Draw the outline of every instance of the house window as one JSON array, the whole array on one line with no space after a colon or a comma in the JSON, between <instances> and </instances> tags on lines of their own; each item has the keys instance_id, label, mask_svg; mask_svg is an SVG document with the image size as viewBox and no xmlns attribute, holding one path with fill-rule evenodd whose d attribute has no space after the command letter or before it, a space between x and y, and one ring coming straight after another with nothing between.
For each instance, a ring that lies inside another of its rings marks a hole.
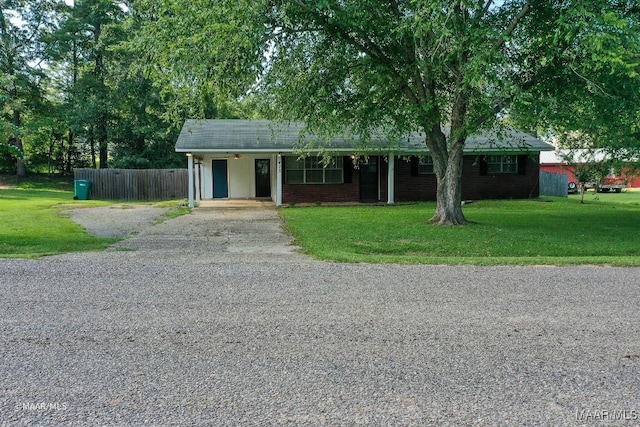
<instances>
[{"instance_id":1,"label":"house window","mask_svg":"<svg viewBox=\"0 0 640 427\"><path fill-rule=\"evenodd\" d=\"M322 157L312 156L301 159L293 157L285 157L285 178L286 184L339 184L343 183L343 157L332 158L327 165L325 164Z\"/></svg>"},{"instance_id":2,"label":"house window","mask_svg":"<svg viewBox=\"0 0 640 427\"><path fill-rule=\"evenodd\" d=\"M518 155L488 155L487 158L487 173L498 174L502 173L505 174L514 174L518 172Z\"/></svg>"},{"instance_id":3,"label":"house window","mask_svg":"<svg viewBox=\"0 0 640 427\"><path fill-rule=\"evenodd\" d=\"M419 157L418 168L418 174L421 175L430 175L435 173L434 170L434 165L433 160L431 156L421 156Z\"/></svg>"}]
</instances>

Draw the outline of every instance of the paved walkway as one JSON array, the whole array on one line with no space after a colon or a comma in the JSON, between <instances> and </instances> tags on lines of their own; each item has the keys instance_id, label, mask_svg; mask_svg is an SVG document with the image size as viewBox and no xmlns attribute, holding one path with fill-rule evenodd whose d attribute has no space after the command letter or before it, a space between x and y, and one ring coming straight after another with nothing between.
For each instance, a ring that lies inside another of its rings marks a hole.
<instances>
[{"instance_id":1,"label":"paved walkway","mask_svg":"<svg viewBox=\"0 0 640 427\"><path fill-rule=\"evenodd\" d=\"M82 216L74 216L87 230L97 235L110 236L121 236L126 229L131 235L113 246L107 252L130 252L128 256L137 259L163 259L195 262L256 262L260 261L279 262L311 262L308 258L298 253L291 236L283 231L281 220L273 202L250 200L227 200L223 201L205 201L190 213L158 224L157 220L162 217L162 210L142 206L137 208L128 207L124 209L100 208L77 210Z\"/></svg>"},{"instance_id":2,"label":"paved walkway","mask_svg":"<svg viewBox=\"0 0 640 427\"><path fill-rule=\"evenodd\" d=\"M220 203L205 203L188 214L144 229L137 235L118 243L114 248L130 248L148 256L187 256L195 261L222 262L232 259L236 261L243 259L250 261L267 260L283 262L301 262L303 257L295 252L298 248L292 244L292 237L283 231L281 220L273 204L253 201L228 201Z\"/></svg>"}]
</instances>

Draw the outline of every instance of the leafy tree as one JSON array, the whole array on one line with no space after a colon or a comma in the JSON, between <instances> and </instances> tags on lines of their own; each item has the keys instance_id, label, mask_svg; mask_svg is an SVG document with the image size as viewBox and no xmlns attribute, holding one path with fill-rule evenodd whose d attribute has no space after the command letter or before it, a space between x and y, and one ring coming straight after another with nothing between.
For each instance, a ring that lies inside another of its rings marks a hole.
<instances>
[{"instance_id":1,"label":"leafy tree","mask_svg":"<svg viewBox=\"0 0 640 427\"><path fill-rule=\"evenodd\" d=\"M571 61L554 76L555 83L550 91L540 86L530 93L519 108L528 112L523 115L529 122L527 126L550 130L561 148L583 153L587 150L605 155L608 161L585 161L579 166L584 175L607 176L601 171L615 170L637 171L639 166L637 159L640 154L640 35L637 30L640 25L640 6L634 1L610 1L598 12L583 13L582 20L576 20L576 25L583 27L580 38L581 45L571 51ZM521 118L515 108L511 116L517 120ZM593 176L586 181L594 181Z\"/></svg>"},{"instance_id":2,"label":"leafy tree","mask_svg":"<svg viewBox=\"0 0 640 427\"><path fill-rule=\"evenodd\" d=\"M574 167L574 174L579 184L580 194L580 204L584 203L584 198L587 187L587 184L594 184L594 190L596 193L596 198L599 190L599 186L607 176L613 173L619 174L622 169L622 163L615 157L608 156L608 153L602 150L594 150L580 149L578 150L567 150L561 157L563 161Z\"/></svg>"},{"instance_id":3,"label":"leafy tree","mask_svg":"<svg viewBox=\"0 0 640 427\"><path fill-rule=\"evenodd\" d=\"M68 141L66 133L67 127L64 118L64 111L61 105L51 101L42 104L37 110L29 114L25 129L24 147L29 153L29 168L35 172L45 172L50 175L57 172L69 173L72 165L78 167L80 164L77 151L74 146L67 146Z\"/></svg>"},{"instance_id":4,"label":"leafy tree","mask_svg":"<svg viewBox=\"0 0 640 427\"><path fill-rule=\"evenodd\" d=\"M431 221L440 224L465 224L461 203L463 149L468 135L499 126L501 117L517 110L521 119L536 116L532 97L568 85L578 98L593 88L588 79L564 79L578 61L587 61L587 72L616 58L605 58L597 42L610 43L635 32L626 1L506 0L407 1L401 0L252 0L234 0L178 2L174 0L138 0L131 5L143 11L148 18L135 44L140 53L153 59L151 70L165 85L180 89L184 99L195 102L211 90L218 96L246 96L251 93L261 100L274 119L303 119L311 130L321 135L349 132L364 138L381 129L393 139L414 131L420 131L432 156L437 180L437 209Z\"/></svg>"},{"instance_id":5,"label":"leafy tree","mask_svg":"<svg viewBox=\"0 0 640 427\"><path fill-rule=\"evenodd\" d=\"M114 124L111 140L114 144L111 166L127 168L145 168L178 167L184 166L184 157L174 151L175 142L185 118L197 113L206 118L235 118L246 117L254 113L253 106L248 99L242 102L217 96L213 90L203 90L200 94L200 102L192 103L190 97L183 97L183 88L154 81L156 74L148 72L146 67L152 65L149 55L140 55L138 51L131 48L131 43L122 43L111 51L116 60L112 60L106 82L112 89L111 99L114 107ZM126 34L129 41L134 38L147 17L135 9L130 9L127 20L123 24L122 32Z\"/></svg>"},{"instance_id":6,"label":"leafy tree","mask_svg":"<svg viewBox=\"0 0 640 427\"><path fill-rule=\"evenodd\" d=\"M108 0L78 0L69 5L61 6L61 15L59 28L48 41L50 58L61 66L63 80L61 89L67 107L67 120L69 124L69 147L73 146L73 139L77 137L87 141L91 149L92 161L95 168L98 164L102 168L108 167L109 140L110 124L113 118L112 89L107 83L110 63L113 59L110 48L123 39L124 35L121 29L121 24L125 17L125 12L116 1Z\"/></svg>"},{"instance_id":7,"label":"leafy tree","mask_svg":"<svg viewBox=\"0 0 640 427\"><path fill-rule=\"evenodd\" d=\"M16 147L12 145L2 143L1 145L0 143L0 154L8 154L14 156L18 158L22 158L23 157L23 153Z\"/></svg>"},{"instance_id":8,"label":"leafy tree","mask_svg":"<svg viewBox=\"0 0 640 427\"><path fill-rule=\"evenodd\" d=\"M59 28L48 41L50 57L56 68L58 98L62 101L64 120L68 123L67 148L71 149L80 142L86 142L94 166L107 167L107 154L109 166L129 168L172 167L183 164L183 158L174 153L173 146L179 130L166 112L167 98L159 87L154 85L148 76L135 66L146 59L118 44L135 34L140 25L140 17L123 2L102 1L78 1L62 7Z\"/></svg>"},{"instance_id":9,"label":"leafy tree","mask_svg":"<svg viewBox=\"0 0 640 427\"><path fill-rule=\"evenodd\" d=\"M58 23L56 29L44 41L46 48L46 59L49 63L51 83L49 90L55 94L54 98L58 108L54 116L66 124L65 136L66 144L61 140L61 144L66 145L66 149L61 147L65 160L62 169L63 173L70 174L73 166L79 166L74 164L73 158L79 154L76 148L78 135L82 140L86 140L87 127L82 105L83 98L78 90L78 85L81 69L88 60L83 59L83 53L88 50L86 38L83 33L83 24L72 16L75 8L75 0L71 4L61 3L58 8ZM95 168L96 163L95 154L92 160Z\"/></svg>"},{"instance_id":10,"label":"leafy tree","mask_svg":"<svg viewBox=\"0 0 640 427\"><path fill-rule=\"evenodd\" d=\"M24 153L23 140L24 133L23 120L25 112L36 108L42 102L41 83L44 76L37 66L38 61L41 57L39 43L43 34L50 27L51 11L50 4L43 0L24 1L15 0L3 2L0 11L0 76L0 102L4 133L8 138L8 143L16 148L17 152ZM27 170L22 156L17 156L16 171L19 177L26 177Z\"/></svg>"},{"instance_id":11,"label":"leafy tree","mask_svg":"<svg viewBox=\"0 0 640 427\"><path fill-rule=\"evenodd\" d=\"M113 109L113 117L110 138L114 146L111 166L123 168L148 168L181 167L184 163L182 156L178 156L173 149L179 130L166 115L165 101L159 88L153 85L151 79L134 66L142 59L134 52L121 46L110 50L112 56L106 82L111 89L111 102ZM135 34L140 24L141 17L134 12L130 12L127 20L123 22L121 32L128 37Z\"/></svg>"}]
</instances>

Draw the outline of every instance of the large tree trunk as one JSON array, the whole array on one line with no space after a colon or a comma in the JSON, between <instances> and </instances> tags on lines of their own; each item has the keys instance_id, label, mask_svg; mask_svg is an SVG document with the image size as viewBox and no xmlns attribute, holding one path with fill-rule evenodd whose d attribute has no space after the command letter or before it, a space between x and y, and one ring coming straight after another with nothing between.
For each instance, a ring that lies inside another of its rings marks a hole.
<instances>
[{"instance_id":1,"label":"large tree trunk","mask_svg":"<svg viewBox=\"0 0 640 427\"><path fill-rule=\"evenodd\" d=\"M98 88L97 97L99 105L96 127L96 135L99 153L99 165L100 169L104 169L108 168L108 146L107 123L105 85L103 54L99 47L102 27L97 22L94 29L95 57L95 76L98 83Z\"/></svg>"},{"instance_id":2,"label":"large tree trunk","mask_svg":"<svg viewBox=\"0 0 640 427\"><path fill-rule=\"evenodd\" d=\"M63 153L66 153L66 157L63 162L64 162L64 166L63 171L65 175L70 175L72 168L72 159L74 147L74 134L70 129L68 132L68 146L67 151L63 150ZM64 139L63 142L64 145Z\"/></svg>"},{"instance_id":3,"label":"large tree trunk","mask_svg":"<svg viewBox=\"0 0 640 427\"><path fill-rule=\"evenodd\" d=\"M463 225L468 223L462 212L462 182L463 160L463 149L466 137L459 127L452 128L448 141L440 126L436 125L426 132L426 144L431 153L434 165L434 170L437 181L437 205L435 215L428 221L433 224L444 225Z\"/></svg>"},{"instance_id":4,"label":"large tree trunk","mask_svg":"<svg viewBox=\"0 0 640 427\"><path fill-rule=\"evenodd\" d=\"M108 143L106 125L104 122L106 121L103 117L99 117L99 122L97 127L99 154L99 159L100 163L99 165L100 169L104 169L108 168Z\"/></svg>"},{"instance_id":5,"label":"large tree trunk","mask_svg":"<svg viewBox=\"0 0 640 427\"><path fill-rule=\"evenodd\" d=\"M21 178L23 178L27 176L27 171L26 166L23 160L24 159L18 158L17 161L17 176ZM23 145L20 137L16 137L14 141L15 141L14 144L21 152L25 152L23 150Z\"/></svg>"},{"instance_id":6,"label":"large tree trunk","mask_svg":"<svg viewBox=\"0 0 640 427\"><path fill-rule=\"evenodd\" d=\"M27 176L27 171L24 162L21 158L17 158L17 177L23 178ZM15 109L13 112L13 125L18 129L21 125L21 118L19 110ZM24 150L21 138L19 135L15 135L13 139L13 145L23 153L24 153Z\"/></svg>"},{"instance_id":7,"label":"large tree trunk","mask_svg":"<svg viewBox=\"0 0 640 427\"><path fill-rule=\"evenodd\" d=\"M426 144L432 155L437 182L437 205L435 213L429 222L433 224L444 225L463 225L468 223L462 212L462 190L463 150L467 135L465 123L468 105L468 100L462 72L458 72L455 82L455 95L450 114L450 131L448 137L443 131L437 109L432 109L424 127L426 134ZM427 87L430 101L434 103L437 98L434 81L430 81ZM464 51L459 55L457 66L458 70L463 70L468 58L468 52ZM456 8L461 7L458 2Z\"/></svg>"},{"instance_id":8,"label":"large tree trunk","mask_svg":"<svg viewBox=\"0 0 640 427\"><path fill-rule=\"evenodd\" d=\"M89 132L89 138L90 150L92 162L92 168L95 169L97 168L96 157L95 141L94 136L93 127L90 127Z\"/></svg>"},{"instance_id":9,"label":"large tree trunk","mask_svg":"<svg viewBox=\"0 0 640 427\"><path fill-rule=\"evenodd\" d=\"M446 162L441 162L445 166L444 170L438 170L441 168L436 167L437 188L437 205L435 213L429 222L433 224L444 225L463 225L468 223L462 211L462 182L463 154L462 145L458 148L450 151Z\"/></svg>"}]
</instances>

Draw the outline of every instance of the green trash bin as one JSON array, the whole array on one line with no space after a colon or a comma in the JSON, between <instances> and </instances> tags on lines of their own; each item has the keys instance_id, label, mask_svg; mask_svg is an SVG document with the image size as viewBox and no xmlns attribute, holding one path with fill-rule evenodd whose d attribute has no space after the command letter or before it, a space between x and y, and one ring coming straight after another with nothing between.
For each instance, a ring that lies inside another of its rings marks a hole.
<instances>
[{"instance_id":1,"label":"green trash bin","mask_svg":"<svg viewBox=\"0 0 640 427\"><path fill-rule=\"evenodd\" d=\"M74 200L88 200L89 192L91 185L91 181L84 179L74 181L75 189L75 193Z\"/></svg>"}]
</instances>

